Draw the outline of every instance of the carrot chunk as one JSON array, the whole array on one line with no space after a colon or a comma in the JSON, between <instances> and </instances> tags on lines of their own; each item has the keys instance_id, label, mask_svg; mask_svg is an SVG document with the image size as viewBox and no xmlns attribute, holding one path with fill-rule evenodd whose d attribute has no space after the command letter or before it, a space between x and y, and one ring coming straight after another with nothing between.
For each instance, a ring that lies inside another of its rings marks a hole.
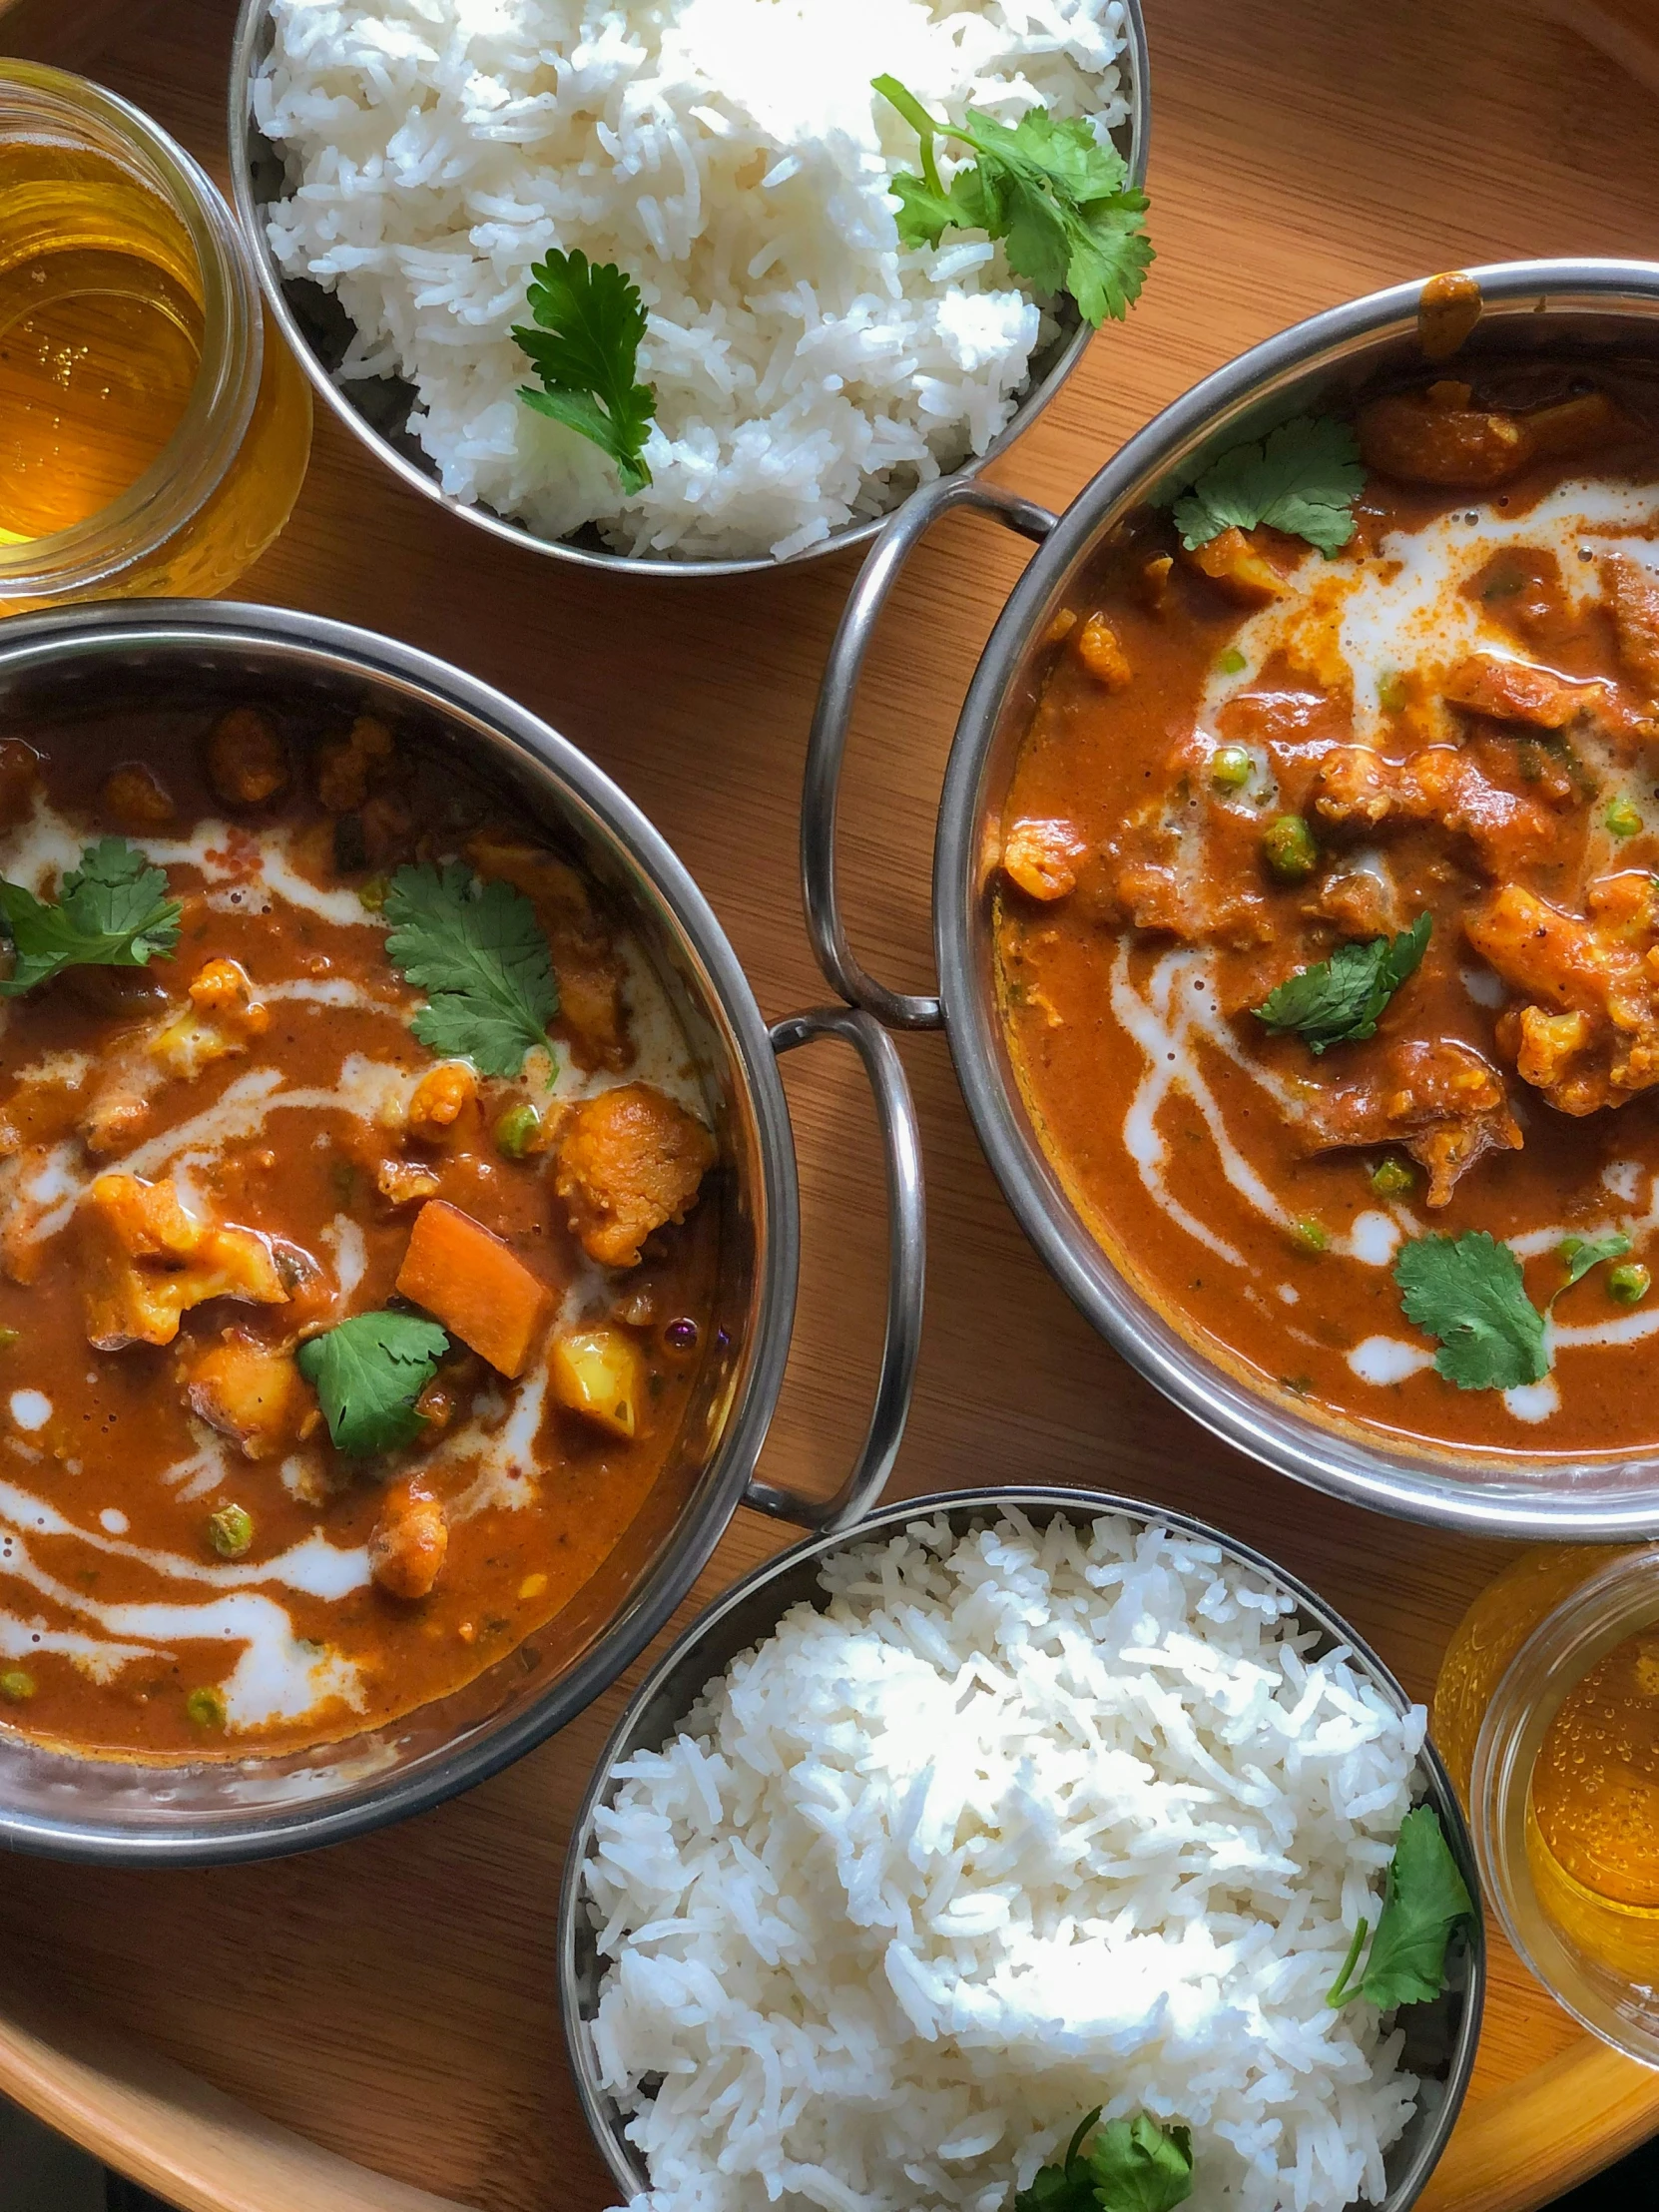
<instances>
[{"instance_id":1,"label":"carrot chunk","mask_svg":"<svg viewBox=\"0 0 1659 2212\"><path fill-rule=\"evenodd\" d=\"M514 1379L523 1371L533 1345L548 1320L553 1301L551 1291L517 1259L508 1246L464 1212L441 1200L430 1200L417 1215L395 1286L400 1294L432 1315L443 1327L502 1374Z\"/></svg>"}]
</instances>

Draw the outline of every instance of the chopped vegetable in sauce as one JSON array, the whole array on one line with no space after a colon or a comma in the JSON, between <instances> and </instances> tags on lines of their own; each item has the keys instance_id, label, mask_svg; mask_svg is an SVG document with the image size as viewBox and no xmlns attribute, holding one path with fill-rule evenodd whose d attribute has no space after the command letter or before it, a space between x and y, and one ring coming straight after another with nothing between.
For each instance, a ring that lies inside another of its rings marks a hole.
<instances>
[{"instance_id":1,"label":"chopped vegetable in sauce","mask_svg":"<svg viewBox=\"0 0 1659 2212\"><path fill-rule=\"evenodd\" d=\"M1621 1231L1596 1239L1569 1238L1559 1247L1558 1256L1567 1272L1561 1290L1570 1288L1597 1266L1607 1261L1620 1259L1631 1250L1631 1239ZM1560 1294L1559 1290L1551 1297L1551 1306Z\"/></svg>"}]
</instances>

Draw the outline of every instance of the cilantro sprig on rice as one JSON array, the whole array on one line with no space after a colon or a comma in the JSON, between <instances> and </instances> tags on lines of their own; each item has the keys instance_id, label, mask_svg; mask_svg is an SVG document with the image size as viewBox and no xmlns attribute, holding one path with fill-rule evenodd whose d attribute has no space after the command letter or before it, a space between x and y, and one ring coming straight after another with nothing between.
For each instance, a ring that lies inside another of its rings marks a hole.
<instances>
[{"instance_id":1,"label":"cilantro sprig on rice","mask_svg":"<svg viewBox=\"0 0 1659 2212\"><path fill-rule=\"evenodd\" d=\"M1143 233L1148 197L1129 182L1126 164L1109 141L1099 142L1087 118L1055 120L1041 107L1029 109L1012 128L991 115L971 108L963 125L937 121L896 77L881 75L871 85L919 133L921 176L900 172L891 179L899 238L905 247L936 246L947 227L981 232L1002 243L1009 268L1044 293L1069 292L1085 320L1097 328L1108 316L1121 320L1138 295L1155 253ZM934 142L943 136L969 147L978 159L959 167L947 188L941 181Z\"/></svg>"},{"instance_id":2,"label":"cilantro sprig on rice","mask_svg":"<svg viewBox=\"0 0 1659 2212\"><path fill-rule=\"evenodd\" d=\"M638 351L646 329L646 316L638 284L614 264L592 264L579 249L568 254L553 250L534 268L526 299L536 327L515 326L512 334L541 378L541 388L520 387L520 399L588 439L613 459L624 494L634 497L653 480L642 454L656 409L656 387L636 381Z\"/></svg>"}]
</instances>

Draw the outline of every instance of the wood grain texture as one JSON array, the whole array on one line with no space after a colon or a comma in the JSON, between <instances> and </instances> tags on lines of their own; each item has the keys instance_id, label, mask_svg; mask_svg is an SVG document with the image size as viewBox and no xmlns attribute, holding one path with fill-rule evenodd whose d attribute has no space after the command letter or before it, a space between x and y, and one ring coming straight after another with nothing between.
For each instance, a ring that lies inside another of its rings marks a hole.
<instances>
[{"instance_id":1,"label":"wood grain texture","mask_svg":"<svg viewBox=\"0 0 1659 2212\"><path fill-rule=\"evenodd\" d=\"M14 1860L0 1889L0 2086L194 2212L598 2211L612 2199L566 2072L553 1995L553 1908L568 1822L627 1681L515 1770L435 1815L313 1859L204 1873L96 1872ZM1153 229L1161 260L1130 326L1103 334L1068 387L995 473L1050 505L1070 499L1120 441L1198 376L1296 317L1377 285L1459 264L1537 254L1647 255L1659 182L1659 129L1648 93L1559 21L1479 0L1149 1L1154 56ZM403 492L327 419L292 527L248 581L245 594L408 636L518 697L587 749L662 826L709 893L771 1016L822 996L800 924L795 852L799 780L816 682L851 572L841 561L724 586L592 577L496 545ZM1508 1552L1387 1522L1299 1490L1212 1443L1134 1377L1072 1310L1028 1250L979 1154L938 1038L902 1045L923 1118L931 1205L932 1304L898 1492L1035 1476L1119 1488L1198 1511L1272 1551L1344 1609L1421 1697L1460 1610ZM1016 544L971 518L950 519L919 554L896 594L860 703L846 811L843 886L861 952L894 985L928 981L927 859L943 752L974 658L1023 558ZM1437 2212L1527 2212L1659 2124L1659 2080L1584 2038L1496 1942L1484 2040L1467 2111L1426 2201ZM821 1052L788 1063L803 1167L806 1251L798 1349L768 1457L774 1473L832 1487L857 1434L879 1322L882 1237L868 1106L845 1056ZM3 25L10 49L80 65L148 109L221 173L231 0L23 0ZM774 1526L741 1515L682 1617L781 1542Z\"/></svg>"}]
</instances>

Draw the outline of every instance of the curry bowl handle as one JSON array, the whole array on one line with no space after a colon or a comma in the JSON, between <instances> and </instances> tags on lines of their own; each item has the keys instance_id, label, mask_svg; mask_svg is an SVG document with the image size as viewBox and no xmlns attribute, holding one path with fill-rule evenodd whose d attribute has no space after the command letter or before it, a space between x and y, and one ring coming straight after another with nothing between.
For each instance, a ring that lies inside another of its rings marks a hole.
<instances>
[{"instance_id":1,"label":"curry bowl handle","mask_svg":"<svg viewBox=\"0 0 1659 2212\"><path fill-rule=\"evenodd\" d=\"M856 1523L878 1499L895 1459L909 1409L922 1323L925 1265L925 1216L918 1122L908 1084L892 1037L867 1013L844 1005L809 1009L781 1020L769 1032L778 1056L827 1036L850 1044L862 1062L874 1100L884 1165L888 1216L888 1275L884 1333L873 1405L852 1469L834 1496L820 1500L753 1478L742 1500L750 1507L821 1533L835 1533Z\"/></svg>"},{"instance_id":2,"label":"curry bowl handle","mask_svg":"<svg viewBox=\"0 0 1659 2212\"><path fill-rule=\"evenodd\" d=\"M939 997L893 992L866 972L851 949L841 917L836 886L835 833L840 779L854 698L865 657L887 596L914 547L933 521L953 507L966 506L986 514L1038 544L1053 530L1058 517L1042 507L989 483L952 477L939 480L904 504L880 533L860 569L838 625L820 690L809 745L802 809L801 865L808 927L821 970L841 994L891 1029L930 1029L943 1023Z\"/></svg>"}]
</instances>

